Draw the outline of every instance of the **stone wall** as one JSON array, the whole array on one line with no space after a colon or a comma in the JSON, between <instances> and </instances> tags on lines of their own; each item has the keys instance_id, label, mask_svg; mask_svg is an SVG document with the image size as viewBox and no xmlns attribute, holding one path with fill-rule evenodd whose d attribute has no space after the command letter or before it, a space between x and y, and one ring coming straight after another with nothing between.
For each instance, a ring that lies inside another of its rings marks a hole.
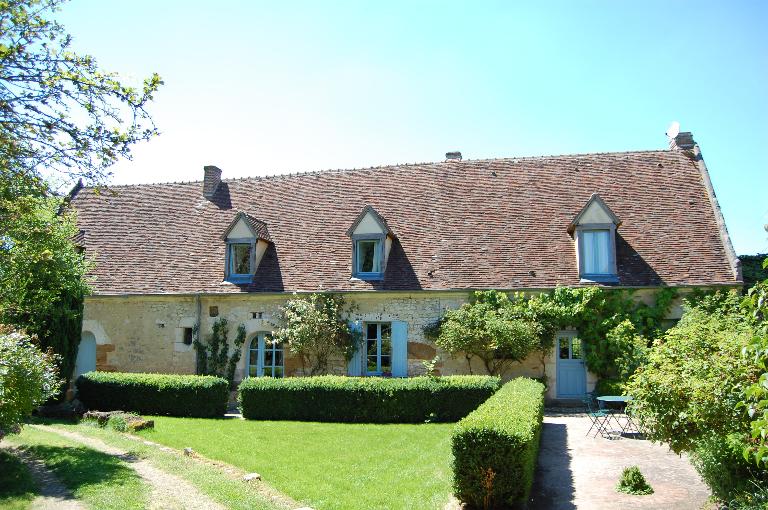
<instances>
[{"instance_id":1,"label":"stone wall","mask_svg":"<svg viewBox=\"0 0 768 510\"><path fill-rule=\"evenodd\" d=\"M230 323L230 343L234 338L238 324L245 324L247 336L235 378L240 381L244 376L247 364L247 350L251 339L258 333L275 330L275 317L281 305L292 296L284 294L245 294L241 295L88 297L85 304L83 331L93 333L97 343L97 370L140 372L195 373L195 353L193 347L184 343L184 328L194 327L199 312L202 338L210 335L215 321L224 316ZM453 358L425 339L423 329L443 315L445 310L456 308L469 299L469 292L371 292L346 294L346 299L356 309L350 320L369 321L405 321L408 325L408 369L411 376L424 373L422 362L439 355L438 371L443 374L486 373L482 364L476 361L470 366L464 357ZM548 376L548 397L555 397L556 374L554 354L538 352L512 367L507 377L523 375L533 377ZM304 373L300 360L288 357L285 364L287 375L300 375ZM347 373L343 358L331 362L334 373ZM650 299L653 290L639 290L636 299ZM677 304L669 315L672 319L680 317L682 310ZM595 376L588 374L588 392L595 386Z\"/></svg>"}]
</instances>

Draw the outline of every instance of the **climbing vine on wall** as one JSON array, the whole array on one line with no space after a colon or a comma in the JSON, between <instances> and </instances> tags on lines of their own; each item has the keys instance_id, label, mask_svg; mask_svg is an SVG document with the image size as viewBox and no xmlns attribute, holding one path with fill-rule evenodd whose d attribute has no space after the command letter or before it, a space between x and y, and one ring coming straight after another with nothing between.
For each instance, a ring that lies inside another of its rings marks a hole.
<instances>
[{"instance_id":1,"label":"climbing vine on wall","mask_svg":"<svg viewBox=\"0 0 768 510\"><path fill-rule=\"evenodd\" d=\"M193 329L193 344L196 351L197 365L197 373L201 375L213 375L227 379L232 387L234 383L234 377L236 366L241 357L242 348L246 335L246 329L242 323L238 327L231 354L228 341L229 329L228 321L222 317L213 324L212 333L205 343L199 339L199 325Z\"/></svg>"},{"instance_id":2,"label":"climbing vine on wall","mask_svg":"<svg viewBox=\"0 0 768 510\"><path fill-rule=\"evenodd\" d=\"M650 304L635 299L633 290L594 287L574 288L559 287L552 291L533 295L516 293L500 301L505 311L499 315L511 321L524 320L535 325L538 332L538 348L545 352L553 347L555 333L560 329L575 328L585 344L585 361L589 370L603 379L612 378L626 379L643 362L648 348L663 330L662 322L678 292L672 288L663 288L656 291ZM449 310L444 317L424 329L425 336L441 345L441 337L448 338L448 332L473 325L460 323L466 315ZM488 291L473 294L470 307L480 299L487 300ZM495 339L488 338L489 345L493 345ZM455 355L465 353L449 349Z\"/></svg>"}]
</instances>

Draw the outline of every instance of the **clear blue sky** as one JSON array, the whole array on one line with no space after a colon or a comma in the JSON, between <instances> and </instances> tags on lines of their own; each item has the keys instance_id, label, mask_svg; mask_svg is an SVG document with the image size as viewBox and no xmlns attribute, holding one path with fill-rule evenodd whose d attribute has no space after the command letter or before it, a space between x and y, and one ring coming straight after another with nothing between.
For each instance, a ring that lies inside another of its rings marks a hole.
<instances>
[{"instance_id":1,"label":"clear blue sky","mask_svg":"<svg viewBox=\"0 0 768 510\"><path fill-rule=\"evenodd\" d=\"M138 79L156 70L166 81L151 110L163 135L135 150L135 160L115 166L113 183L201 180L203 164L217 164L227 177L441 160L447 150L461 150L465 158L481 158L666 148L665 128L676 119L684 131L691 131L703 150L737 253L768 252L768 153L768 1L552 2L342 2L138 0L127 2L72 0L57 16L75 37L75 49L93 54L102 66Z\"/></svg>"}]
</instances>

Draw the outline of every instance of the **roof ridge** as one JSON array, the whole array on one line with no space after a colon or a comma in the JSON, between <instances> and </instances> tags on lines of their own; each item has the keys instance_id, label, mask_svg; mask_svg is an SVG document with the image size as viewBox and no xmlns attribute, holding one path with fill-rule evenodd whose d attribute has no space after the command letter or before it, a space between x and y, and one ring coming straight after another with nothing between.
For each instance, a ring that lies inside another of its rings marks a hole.
<instances>
[{"instance_id":1,"label":"roof ridge","mask_svg":"<svg viewBox=\"0 0 768 510\"><path fill-rule=\"evenodd\" d=\"M386 164L367 167L339 168L299 171L291 171L277 174L224 178L220 182L233 182L249 180L262 180L297 177L336 173L377 170L398 167L408 167L438 165L460 165L468 163L499 162L510 161L515 162L533 160L574 158L578 157L608 155L619 156L623 155L655 153L675 154L682 152L668 149L653 149L649 150L619 151L613 152L609 151L528 156L515 156L490 158L467 159L456 161L436 161ZM158 182L148 183L119 184L98 186L86 186L82 189L107 188L111 189L118 188L126 188L150 186L182 185L191 184L201 184L204 180Z\"/></svg>"}]
</instances>

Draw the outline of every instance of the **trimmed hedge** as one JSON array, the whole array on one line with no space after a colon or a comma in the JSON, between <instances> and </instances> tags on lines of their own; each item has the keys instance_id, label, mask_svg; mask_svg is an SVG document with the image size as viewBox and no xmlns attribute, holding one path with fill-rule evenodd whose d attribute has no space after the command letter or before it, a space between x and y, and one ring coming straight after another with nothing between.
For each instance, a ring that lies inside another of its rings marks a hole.
<instances>
[{"instance_id":1,"label":"trimmed hedge","mask_svg":"<svg viewBox=\"0 0 768 510\"><path fill-rule=\"evenodd\" d=\"M487 401L457 424L452 437L454 492L457 498L471 507L484 508L503 508L525 502L531 490L537 459L543 416L544 401L543 396L545 388L540 382L525 378L518 378L507 383Z\"/></svg>"},{"instance_id":2,"label":"trimmed hedge","mask_svg":"<svg viewBox=\"0 0 768 510\"><path fill-rule=\"evenodd\" d=\"M77 380L78 397L90 410L111 411L118 410L145 414L187 417L220 417L226 413L229 394L229 383L223 378L209 376L132 373L90 372L80 376Z\"/></svg>"},{"instance_id":3,"label":"trimmed hedge","mask_svg":"<svg viewBox=\"0 0 768 510\"><path fill-rule=\"evenodd\" d=\"M246 419L381 423L415 423L427 421L440 422L456 421L470 412L491 396L500 386L500 378L485 376L465 376L396 378L327 376L293 378L249 378L240 384L238 398L243 415Z\"/></svg>"}]
</instances>

